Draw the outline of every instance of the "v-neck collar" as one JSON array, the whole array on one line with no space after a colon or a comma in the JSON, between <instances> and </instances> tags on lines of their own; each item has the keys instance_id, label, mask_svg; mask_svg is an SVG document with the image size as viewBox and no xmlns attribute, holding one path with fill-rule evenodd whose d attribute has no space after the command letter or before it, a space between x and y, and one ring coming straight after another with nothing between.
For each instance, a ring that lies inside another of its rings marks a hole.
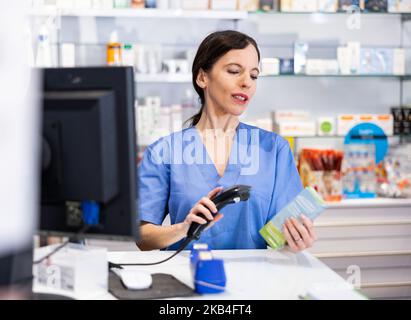
<instances>
[{"instance_id":1,"label":"v-neck collar","mask_svg":"<svg viewBox=\"0 0 411 320\"><path fill-rule=\"evenodd\" d=\"M197 129L198 128L193 127L193 130L195 130L196 138L201 145L199 146L202 150L204 156L203 158L206 162L203 164L196 164L196 166L199 170L205 180L212 189L217 186L221 186L226 187L236 184L241 172L241 164L243 159L239 159L239 152L238 148L240 142L245 143L239 140L239 129L243 129L243 124L240 122L236 129L236 132L233 139L233 143L231 147L229 158L224 172L222 176L219 176L217 169L214 163L208 153L206 147L203 142L200 134ZM247 153L248 151L249 141L250 137L247 134Z\"/></svg>"}]
</instances>

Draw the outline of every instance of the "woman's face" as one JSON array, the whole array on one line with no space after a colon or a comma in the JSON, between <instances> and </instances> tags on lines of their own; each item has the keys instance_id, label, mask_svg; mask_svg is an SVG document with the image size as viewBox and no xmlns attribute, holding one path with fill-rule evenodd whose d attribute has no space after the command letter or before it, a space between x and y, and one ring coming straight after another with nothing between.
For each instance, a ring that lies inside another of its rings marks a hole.
<instances>
[{"instance_id":1,"label":"woman's face","mask_svg":"<svg viewBox=\"0 0 411 320\"><path fill-rule=\"evenodd\" d=\"M243 49L235 49L228 52L217 61L209 72L200 72L196 82L204 89L205 97L205 103L208 108L213 108L217 114L228 114L236 116L240 116L246 109L256 90L256 81L259 74L258 64L259 64L257 51L253 45L249 45Z\"/></svg>"}]
</instances>

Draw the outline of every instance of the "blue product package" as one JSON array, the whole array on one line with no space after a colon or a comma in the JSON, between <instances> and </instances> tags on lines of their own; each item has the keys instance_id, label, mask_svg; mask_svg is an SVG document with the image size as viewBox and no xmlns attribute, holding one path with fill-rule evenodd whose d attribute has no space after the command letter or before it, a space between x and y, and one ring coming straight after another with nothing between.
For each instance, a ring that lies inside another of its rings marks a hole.
<instances>
[{"instance_id":1,"label":"blue product package","mask_svg":"<svg viewBox=\"0 0 411 320\"><path fill-rule=\"evenodd\" d=\"M195 273L194 277L195 291L200 294L213 293L219 293L225 291L226 281L226 277L223 260L219 259L213 259L209 260L199 260L196 265Z\"/></svg>"},{"instance_id":2,"label":"blue product package","mask_svg":"<svg viewBox=\"0 0 411 320\"><path fill-rule=\"evenodd\" d=\"M311 187L307 187L302 191L289 203L282 209L259 231L261 235L273 249L280 249L284 247L286 240L282 232L282 228L287 218L293 217L299 220L301 214L303 214L312 221L322 213L325 208L325 203L318 193Z\"/></svg>"}]
</instances>

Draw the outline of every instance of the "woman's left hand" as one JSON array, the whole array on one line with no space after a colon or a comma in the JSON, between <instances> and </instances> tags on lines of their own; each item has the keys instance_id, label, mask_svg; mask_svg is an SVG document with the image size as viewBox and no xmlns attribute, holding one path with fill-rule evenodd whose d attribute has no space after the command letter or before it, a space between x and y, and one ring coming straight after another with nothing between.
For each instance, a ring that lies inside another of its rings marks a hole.
<instances>
[{"instance_id":1,"label":"woman's left hand","mask_svg":"<svg viewBox=\"0 0 411 320\"><path fill-rule=\"evenodd\" d=\"M308 248L312 247L313 243L317 240L317 237L312 221L304 215L300 215L302 223L302 225L298 220L293 217L285 221L283 229L283 233L291 250L294 252L298 252Z\"/></svg>"}]
</instances>

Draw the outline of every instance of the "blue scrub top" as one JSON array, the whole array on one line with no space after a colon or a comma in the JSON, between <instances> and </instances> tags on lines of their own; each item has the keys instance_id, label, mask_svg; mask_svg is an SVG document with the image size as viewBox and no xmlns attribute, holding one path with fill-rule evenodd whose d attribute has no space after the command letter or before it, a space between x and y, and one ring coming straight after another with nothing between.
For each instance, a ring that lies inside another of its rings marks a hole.
<instances>
[{"instance_id":1,"label":"blue scrub top","mask_svg":"<svg viewBox=\"0 0 411 320\"><path fill-rule=\"evenodd\" d=\"M191 127L162 138L152 144L145 150L143 158L139 165L139 208L140 220L160 225L169 212L172 224L183 222L192 207L213 189L219 186L226 188L236 184L251 185L250 200L226 206L220 212L225 216L207 230L203 231L199 242L206 243L213 249L247 249L266 248L266 244L259 231L274 215L297 195L303 189L288 142L276 134L256 127L240 123L237 128L227 166L223 176L219 176L213 163L207 153L206 149L196 128ZM181 241L167 248L176 251Z\"/></svg>"}]
</instances>

